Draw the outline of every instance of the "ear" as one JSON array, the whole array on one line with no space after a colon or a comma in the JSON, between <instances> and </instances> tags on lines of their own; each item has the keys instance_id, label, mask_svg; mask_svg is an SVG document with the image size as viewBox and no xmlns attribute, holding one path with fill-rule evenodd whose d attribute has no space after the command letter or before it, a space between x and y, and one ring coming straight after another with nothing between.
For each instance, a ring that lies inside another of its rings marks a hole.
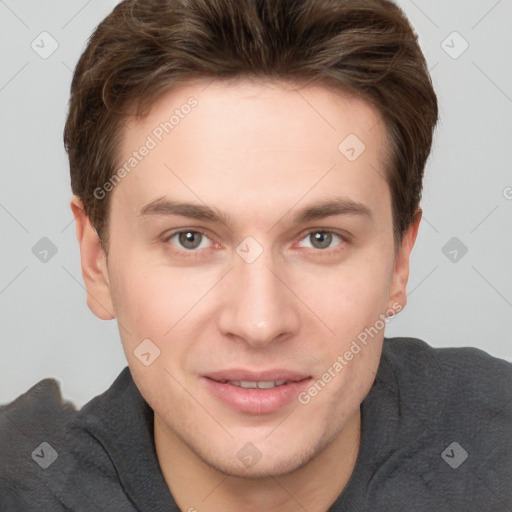
<instances>
[{"instance_id":1,"label":"ear","mask_svg":"<svg viewBox=\"0 0 512 512\"><path fill-rule=\"evenodd\" d=\"M73 196L70 204L75 219L77 239L80 247L82 274L87 293L87 304L90 310L100 319L109 320L115 318L110 291L110 286L106 261L106 256L96 231L92 226L83 206L82 202L78 196Z\"/></svg>"},{"instance_id":2,"label":"ear","mask_svg":"<svg viewBox=\"0 0 512 512\"><path fill-rule=\"evenodd\" d=\"M407 302L407 297L406 288L409 276L410 260L410 254L415 243L422 214L422 210L418 209L412 222L403 235L401 246L395 258L395 262L388 304L388 309L396 310L396 303L400 304L402 310Z\"/></svg>"}]
</instances>

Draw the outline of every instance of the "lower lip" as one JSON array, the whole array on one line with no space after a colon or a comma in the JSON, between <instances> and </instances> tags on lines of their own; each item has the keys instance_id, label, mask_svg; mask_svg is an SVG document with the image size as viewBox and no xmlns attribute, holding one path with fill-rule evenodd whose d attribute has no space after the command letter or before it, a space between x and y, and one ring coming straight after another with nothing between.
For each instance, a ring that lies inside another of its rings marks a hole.
<instances>
[{"instance_id":1,"label":"lower lip","mask_svg":"<svg viewBox=\"0 0 512 512\"><path fill-rule=\"evenodd\" d=\"M223 383L215 381L209 378L204 378L209 390L216 396L232 408L240 412L255 414L262 414L276 412L294 401L302 390L306 387L312 378L307 378L297 382L292 382L288 383L268 389L248 389L240 387L227 383Z\"/></svg>"}]
</instances>

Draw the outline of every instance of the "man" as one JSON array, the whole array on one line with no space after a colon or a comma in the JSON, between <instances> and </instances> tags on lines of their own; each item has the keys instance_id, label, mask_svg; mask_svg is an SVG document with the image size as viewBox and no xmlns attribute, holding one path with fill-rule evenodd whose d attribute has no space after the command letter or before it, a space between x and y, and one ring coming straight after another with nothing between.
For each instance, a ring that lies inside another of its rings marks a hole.
<instances>
[{"instance_id":1,"label":"man","mask_svg":"<svg viewBox=\"0 0 512 512\"><path fill-rule=\"evenodd\" d=\"M512 510L511 364L476 349L435 349L419 339L384 339L385 324L405 307L410 256L420 223L422 176L437 118L437 100L415 35L400 9L386 0L319 1L192 0L187 2L130 0L120 3L95 31L75 70L64 138L70 161L74 214L88 305L99 319L116 319L128 365L109 389L78 411L61 397L57 382L47 378L1 409L2 455L1 510L216 511L427 511Z\"/></svg>"}]
</instances>

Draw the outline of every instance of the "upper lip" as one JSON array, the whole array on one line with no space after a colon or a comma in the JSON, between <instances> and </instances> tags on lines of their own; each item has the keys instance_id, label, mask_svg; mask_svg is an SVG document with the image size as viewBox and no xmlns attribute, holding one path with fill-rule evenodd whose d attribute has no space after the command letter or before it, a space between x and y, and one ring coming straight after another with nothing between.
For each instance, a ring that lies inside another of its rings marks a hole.
<instances>
[{"instance_id":1,"label":"upper lip","mask_svg":"<svg viewBox=\"0 0 512 512\"><path fill-rule=\"evenodd\" d=\"M232 381L236 382L240 381L255 382L263 382L284 381L288 382L299 381L311 376L300 372L299 372L282 369L278 369L261 371L255 371L240 369L230 369L207 373L203 376L216 381Z\"/></svg>"}]
</instances>

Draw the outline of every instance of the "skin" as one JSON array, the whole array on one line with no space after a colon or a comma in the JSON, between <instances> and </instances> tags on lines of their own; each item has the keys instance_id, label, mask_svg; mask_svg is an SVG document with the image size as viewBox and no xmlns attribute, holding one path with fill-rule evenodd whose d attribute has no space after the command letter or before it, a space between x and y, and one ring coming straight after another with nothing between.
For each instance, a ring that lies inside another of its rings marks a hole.
<instances>
[{"instance_id":1,"label":"skin","mask_svg":"<svg viewBox=\"0 0 512 512\"><path fill-rule=\"evenodd\" d=\"M108 259L78 197L72 200L89 308L101 319L117 318L123 347L133 379L155 414L154 432L157 457L170 490L182 511L295 511L303 507L309 511L326 511L344 489L354 468L360 444L360 405L374 382L385 332L381 331L306 405L296 400L276 412L261 415L237 412L209 393L200 375L229 368L262 369L287 368L319 379L365 328L373 325L388 309L405 306L410 254L416 238L421 211L404 235L398 253L394 250L390 188L383 178L386 153L385 127L375 109L362 100L314 84L297 90L285 82L252 82L244 79L235 83L198 81L182 84L161 96L144 119L128 119L120 154L123 163L169 115L192 95L199 103L111 192ZM163 197L215 207L231 216L227 224L163 214L140 214L144 206ZM371 215L349 213L293 224L291 219L300 208L339 195L367 206ZM352 132L363 141L367 149L352 163L337 149L341 141ZM145 367L133 352L147 337L160 349L160 356ZM236 247L250 235L264 251L250 264L237 254ZM249 468L242 464L236 453L249 442L262 454L260 460ZM197 248L188 248L172 232L180 229L204 232L194 238ZM330 242L315 242L316 231L334 233Z\"/></svg>"}]
</instances>

